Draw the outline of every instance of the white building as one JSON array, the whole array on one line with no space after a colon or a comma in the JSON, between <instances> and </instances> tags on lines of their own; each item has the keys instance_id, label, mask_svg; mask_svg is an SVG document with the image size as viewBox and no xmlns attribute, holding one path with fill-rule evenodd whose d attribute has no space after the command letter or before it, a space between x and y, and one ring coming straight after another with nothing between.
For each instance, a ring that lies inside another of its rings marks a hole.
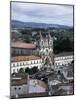
<instances>
[{"instance_id":1,"label":"white building","mask_svg":"<svg viewBox=\"0 0 76 100\"><path fill-rule=\"evenodd\" d=\"M39 93L46 93L47 86L43 81L35 79L30 79L28 75L26 76L22 75L22 76L16 73L17 74L12 75L11 82L11 97L13 97L17 98L21 95L24 95L36 93L38 94Z\"/></svg>"},{"instance_id":2,"label":"white building","mask_svg":"<svg viewBox=\"0 0 76 100\"><path fill-rule=\"evenodd\" d=\"M42 66L42 59L40 57L31 55L32 56L20 56L12 57L11 62L11 73L17 72L16 73L18 72L20 68L24 68L29 67L30 68L34 67L38 67L39 70Z\"/></svg>"},{"instance_id":3,"label":"white building","mask_svg":"<svg viewBox=\"0 0 76 100\"><path fill-rule=\"evenodd\" d=\"M11 96L15 96L15 97L22 94L27 94L28 92L28 87L27 80L25 79L21 79L17 78L19 79L12 79L11 86Z\"/></svg>"},{"instance_id":4,"label":"white building","mask_svg":"<svg viewBox=\"0 0 76 100\"><path fill-rule=\"evenodd\" d=\"M42 93L46 92L47 86L43 81L35 79L30 79L28 83L29 87L29 93Z\"/></svg>"},{"instance_id":5,"label":"white building","mask_svg":"<svg viewBox=\"0 0 76 100\"><path fill-rule=\"evenodd\" d=\"M74 58L73 54L74 56L73 52L64 52L66 53L61 53L57 55L55 55L54 60L55 65L59 66L71 64L74 59Z\"/></svg>"}]
</instances>

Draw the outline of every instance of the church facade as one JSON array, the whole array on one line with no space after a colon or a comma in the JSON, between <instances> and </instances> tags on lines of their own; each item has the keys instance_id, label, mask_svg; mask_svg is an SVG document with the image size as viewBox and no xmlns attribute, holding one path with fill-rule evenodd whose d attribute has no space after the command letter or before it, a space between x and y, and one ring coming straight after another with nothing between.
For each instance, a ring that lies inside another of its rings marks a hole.
<instances>
[{"instance_id":1,"label":"church facade","mask_svg":"<svg viewBox=\"0 0 76 100\"><path fill-rule=\"evenodd\" d=\"M53 39L50 34L49 32L48 35L47 34L45 38L42 37L41 32L40 33L40 43L39 44L40 48L39 55L41 56L43 63L49 62L47 63L52 65L54 61L53 56Z\"/></svg>"},{"instance_id":2,"label":"church facade","mask_svg":"<svg viewBox=\"0 0 76 100\"><path fill-rule=\"evenodd\" d=\"M53 39L50 34L49 32L47 36L46 34L46 38L43 38L41 32L40 33L40 44L39 42L40 48L40 52L39 50L43 63L46 63L47 60L48 64L58 66L67 65L72 63L73 60L74 62L74 57L73 54L74 56L73 52L64 52L57 54L57 55L53 53Z\"/></svg>"}]
</instances>

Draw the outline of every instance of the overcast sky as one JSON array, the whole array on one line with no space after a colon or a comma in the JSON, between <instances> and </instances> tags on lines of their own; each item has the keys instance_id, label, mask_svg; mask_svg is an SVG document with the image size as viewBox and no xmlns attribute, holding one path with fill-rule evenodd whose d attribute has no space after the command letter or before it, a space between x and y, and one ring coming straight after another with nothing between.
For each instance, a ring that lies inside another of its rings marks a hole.
<instances>
[{"instance_id":1,"label":"overcast sky","mask_svg":"<svg viewBox=\"0 0 76 100\"><path fill-rule=\"evenodd\" d=\"M25 22L34 22L41 23L56 24L65 25L72 26L73 24L73 6L58 5L54 5L42 4L26 3L12 2L11 5L11 19L13 20L17 20Z\"/></svg>"}]
</instances>

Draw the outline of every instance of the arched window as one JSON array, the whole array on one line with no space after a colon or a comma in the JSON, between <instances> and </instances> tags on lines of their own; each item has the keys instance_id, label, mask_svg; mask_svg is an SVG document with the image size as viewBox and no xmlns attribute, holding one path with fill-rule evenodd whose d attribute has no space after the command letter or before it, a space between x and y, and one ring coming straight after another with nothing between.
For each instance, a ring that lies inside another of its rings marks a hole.
<instances>
[{"instance_id":1,"label":"arched window","mask_svg":"<svg viewBox=\"0 0 76 100\"><path fill-rule=\"evenodd\" d=\"M21 62L20 65L21 67Z\"/></svg>"},{"instance_id":2,"label":"arched window","mask_svg":"<svg viewBox=\"0 0 76 100\"><path fill-rule=\"evenodd\" d=\"M35 65L35 60L34 63Z\"/></svg>"},{"instance_id":3,"label":"arched window","mask_svg":"<svg viewBox=\"0 0 76 100\"><path fill-rule=\"evenodd\" d=\"M19 71L17 68L17 73Z\"/></svg>"},{"instance_id":4,"label":"arched window","mask_svg":"<svg viewBox=\"0 0 76 100\"><path fill-rule=\"evenodd\" d=\"M25 65L23 62L23 67Z\"/></svg>"},{"instance_id":5,"label":"arched window","mask_svg":"<svg viewBox=\"0 0 76 100\"><path fill-rule=\"evenodd\" d=\"M13 64L13 67L15 67L15 64Z\"/></svg>"},{"instance_id":6,"label":"arched window","mask_svg":"<svg viewBox=\"0 0 76 100\"><path fill-rule=\"evenodd\" d=\"M19 66L18 62L17 65L18 66Z\"/></svg>"},{"instance_id":7,"label":"arched window","mask_svg":"<svg viewBox=\"0 0 76 100\"><path fill-rule=\"evenodd\" d=\"M38 61L37 62L38 64Z\"/></svg>"},{"instance_id":8,"label":"arched window","mask_svg":"<svg viewBox=\"0 0 76 100\"><path fill-rule=\"evenodd\" d=\"M15 73L15 69L13 69L13 73Z\"/></svg>"}]
</instances>

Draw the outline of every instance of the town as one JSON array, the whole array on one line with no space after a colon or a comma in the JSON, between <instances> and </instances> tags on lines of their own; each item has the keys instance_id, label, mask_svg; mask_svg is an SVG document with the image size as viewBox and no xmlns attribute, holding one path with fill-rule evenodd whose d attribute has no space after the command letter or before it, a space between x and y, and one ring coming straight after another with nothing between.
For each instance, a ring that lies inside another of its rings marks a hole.
<instances>
[{"instance_id":1,"label":"town","mask_svg":"<svg viewBox=\"0 0 76 100\"><path fill-rule=\"evenodd\" d=\"M71 43L70 41L74 41L73 40L73 36L70 37L70 39L63 36L63 34L55 34L55 32L64 33L65 33L66 30L62 31L61 29L32 29L32 32L30 28L24 28L22 29L14 28L12 29L11 30L11 84L11 98L15 98L30 97L55 96L69 95L73 95L74 93L74 55L73 46L73 42ZM71 45L72 44L72 47Z\"/></svg>"}]
</instances>

